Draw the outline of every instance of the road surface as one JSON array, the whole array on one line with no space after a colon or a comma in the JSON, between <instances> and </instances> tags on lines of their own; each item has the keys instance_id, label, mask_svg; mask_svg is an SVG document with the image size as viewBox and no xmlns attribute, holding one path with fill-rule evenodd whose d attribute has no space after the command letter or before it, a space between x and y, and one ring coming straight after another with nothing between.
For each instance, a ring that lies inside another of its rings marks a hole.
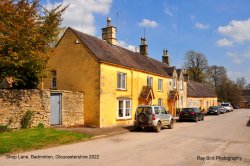
<instances>
[{"instance_id":1,"label":"road surface","mask_svg":"<svg viewBox=\"0 0 250 166\"><path fill-rule=\"evenodd\" d=\"M250 109L240 109L233 112L216 116L206 116L205 120L197 123L193 122L179 122L175 123L174 129L165 129L158 133L146 131L136 131L99 139L92 140L74 144L17 154L13 154L9 156L4 155L0 159L0 166L6 166L16 165L21 166L37 166L41 165L45 166L68 165L85 165L106 165L110 166L147 165L175 165L173 166L192 165L238 165L242 166L246 165L250 166Z\"/></svg>"}]
</instances>

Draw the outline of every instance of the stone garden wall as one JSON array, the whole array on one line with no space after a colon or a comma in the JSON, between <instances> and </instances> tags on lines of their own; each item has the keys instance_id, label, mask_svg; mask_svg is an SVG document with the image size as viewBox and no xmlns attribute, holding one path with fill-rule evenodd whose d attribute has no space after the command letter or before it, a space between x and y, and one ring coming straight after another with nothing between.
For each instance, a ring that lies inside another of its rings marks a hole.
<instances>
[{"instance_id":1,"label":"stone garden wall","mask_svg":"<svg viewBox=\"0 0 250 166\"><path fill-rule=\"evenodd\" d=\"M34 114L32 122L32 127L36 127L39 123L43 123L46 126L50 126L50 96L51 90L40 90L36 89L28 90L20 90L0 89L0 125L6 125L11 119L12 123L10 125L11 128L21 128L21 120L26 112L29 110L33 112ZM83 103L84 97L83 93L78 92L62 91L55 91L62 94L62 125L66 126L79 125L84 125L84 105Z\"/></svg>"}]
</instances>

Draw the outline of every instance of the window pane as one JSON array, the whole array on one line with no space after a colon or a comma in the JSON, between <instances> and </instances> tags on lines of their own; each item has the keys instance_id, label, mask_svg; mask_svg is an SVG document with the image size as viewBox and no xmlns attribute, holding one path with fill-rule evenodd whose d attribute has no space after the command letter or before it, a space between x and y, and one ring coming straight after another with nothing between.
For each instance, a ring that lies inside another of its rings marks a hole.
<instances>
[{"instance_id":1,"label":"window pane","mask_svg":"<svg viewBox=\"0 0 250 166\"><path fill-rule=\"evenodd\" d=\"M125 89L126 87L126 74L124 72L122 75L122 89Z\"/></svg>"},{"instance_id":2,"label":"window pane","mask_svg":"<svg viewBox=\"0 0 250 166\"><path fill-rule=\"evenodd\" d=\"M118 115L119 117L123 117L123 109L119 109L119 114Z\"/></svg>"},{"instance_id":3,"label":"window pane","mask_svg":"<svg viewBox=\"0 0 250 166\"><path fill-rule=\"evenodd\" d=\"M121 77L119 72L117 75L117 88L121 88Z\"/></svg>"},{"instance_id":4,"label":"window pane","mask_svg":"<svg viewBox=\"0 0 250 166\"><path fill-rule=\"evenodd\" d=\"M123 109L123 101L119 101L119 109Z\"/></svg>"},{"instance_id":5,"label":"window pane","mask_svg":"<svg viewBox=\"0 0 250 166\"><path fill-rule=\"evenodd\" d=\"M126 116L130 116L130 109L126 109Z\"/></svg>"},{"instance_id":6,"label":"window pane","mask_svg":"<svg viewBox=\"0 0 250 166\"><path fill-rule=\"evenodd\" d=\"M126 101L126 108L129 109L131 108L131 102L130 101Z\"/></svg>"}]
</instances>

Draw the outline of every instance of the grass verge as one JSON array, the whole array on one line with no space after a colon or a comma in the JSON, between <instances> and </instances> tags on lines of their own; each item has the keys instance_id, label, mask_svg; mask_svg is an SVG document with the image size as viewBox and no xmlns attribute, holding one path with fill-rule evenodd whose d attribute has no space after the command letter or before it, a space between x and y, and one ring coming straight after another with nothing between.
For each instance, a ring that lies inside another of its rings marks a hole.
<instances>
[{"instance_id":1,"label":"grass verge","mask_svg":"<svg viewBox=\"0 0 250 166\"><path fill-rule=\"evenodd\" d=\"M46 147L56 146L59 145L66 144L83 140L91 138L91 136L86 134L70 132L69 131L59 130L48 128L32 128L30 129L24 129L8 132L6 132L0 133L0 155L4 155L2 154L17 152L30 150L39 149Z\"/></svg>"}]
</instances>

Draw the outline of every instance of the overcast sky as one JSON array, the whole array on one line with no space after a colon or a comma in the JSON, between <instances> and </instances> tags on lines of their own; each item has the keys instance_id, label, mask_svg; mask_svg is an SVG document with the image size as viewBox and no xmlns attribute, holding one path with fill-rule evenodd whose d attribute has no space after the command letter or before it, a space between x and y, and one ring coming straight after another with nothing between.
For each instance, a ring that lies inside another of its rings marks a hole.
<instances>
[{"instance_id":1,"label":"overcast sky","mask_svg":"<svg viewBox=\"0 0 250 166\"><path fill-rule=\"evenodd\" d=\"M168 49L171 57L171 64L182 68L184 56L187 51L192 50L203 53L207 57L209 65L222 65L227 69L228 75L233 81L240 77L245 77L250 84L250 0L239 0L235 1L231 0L42 0L42 3L48 7L55 5L61 2L70 5L63 16L63 21L62 26L74 28L97 37L101 37L101 28L106 26L106 18L110 16L113 19L111 24L117 27L117 36L118 44L131 50L138 48L140 44L140 38L144 36L144 28L147 41L149 47L149 56L157 60L161 60L162 52L164 48Z\"/></svg>"}]
</instances>

